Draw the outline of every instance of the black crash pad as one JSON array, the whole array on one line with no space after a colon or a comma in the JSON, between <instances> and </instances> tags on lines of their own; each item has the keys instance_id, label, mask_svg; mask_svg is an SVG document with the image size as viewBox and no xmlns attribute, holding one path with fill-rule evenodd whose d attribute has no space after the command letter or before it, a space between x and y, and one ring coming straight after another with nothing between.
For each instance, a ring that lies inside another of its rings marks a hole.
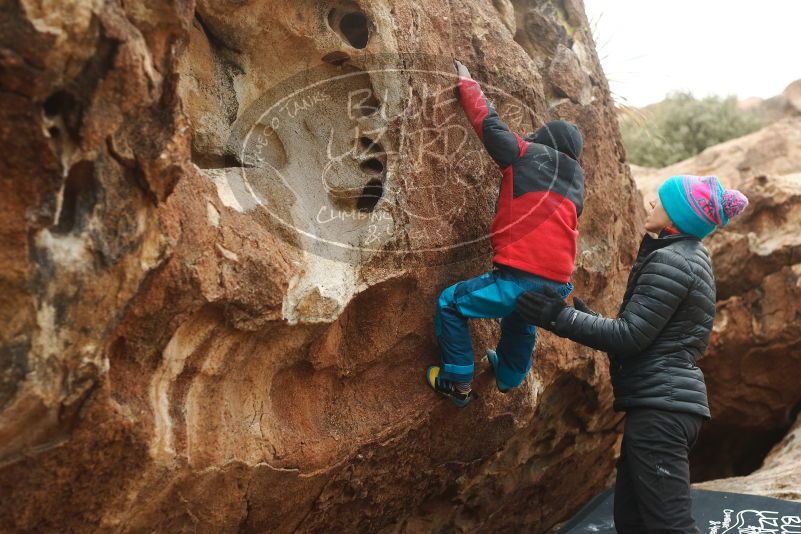
<instances>
[{"instance_id":1,"label":"black crash pad","mask_svg":"<svg viewBox=\"0 0 801 534\"><path fill-rule=\"evenodd\" d=\"M714 491L692 490L693 513L700 531L705 534L801 534L801 503L758 496ZM616 533L613 521L613 490L610 489L594 498L560 529L559 534L612 534Z\"/></svg>"}]
</instances>

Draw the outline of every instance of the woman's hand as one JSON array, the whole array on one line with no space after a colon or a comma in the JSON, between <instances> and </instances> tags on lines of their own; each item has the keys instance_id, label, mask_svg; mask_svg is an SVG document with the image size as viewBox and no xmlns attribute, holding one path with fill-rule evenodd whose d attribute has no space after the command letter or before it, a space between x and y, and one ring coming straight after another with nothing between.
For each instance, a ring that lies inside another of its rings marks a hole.
<instances>
[{"instance_id":1,"label":"woman's hand","mask_svg":"<svg viewBox=\"0 0 801 534\"><path fill-rule=\"evenodd\" d=\"M546 329L550 329L556 326L556 321L559 314L567 305L561 296L549 286L545 286L544 293L529 291L524 293L517 298L516 311L522 316L525 321Z\"/></svg>"}]
</instances>

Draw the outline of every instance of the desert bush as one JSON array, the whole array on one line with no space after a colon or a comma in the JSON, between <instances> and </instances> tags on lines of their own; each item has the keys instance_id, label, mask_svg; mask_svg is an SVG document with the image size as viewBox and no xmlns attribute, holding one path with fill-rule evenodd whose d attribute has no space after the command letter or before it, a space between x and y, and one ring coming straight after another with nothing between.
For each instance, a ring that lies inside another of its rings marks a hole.
<instances>
[{"instance_id":1,"label":"desert bush","mask_svg":"<svg viewBox=\"0 0 801 534\"><path fill-rule=\"evenodd\" d=\"M709 96L699 100L688 92L677 92L670 94L661 102L640 110L628 110L623 112L620 123L623 140L630 163L642 166L660 168L696 155L708 147L749 133L761 127L761 122L753 115L738 108L736 97Z\"/></svg>"}]
</instances>

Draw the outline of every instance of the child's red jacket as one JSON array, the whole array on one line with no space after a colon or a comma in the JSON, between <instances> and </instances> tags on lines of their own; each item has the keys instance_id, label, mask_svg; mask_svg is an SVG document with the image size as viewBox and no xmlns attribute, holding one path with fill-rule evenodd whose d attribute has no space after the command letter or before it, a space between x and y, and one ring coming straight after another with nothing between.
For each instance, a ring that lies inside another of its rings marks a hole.
<instances>
[{"instance_id":1,"label":"child's red jacket","mask_svg":"<svg viewBox=\"0 0 801 534\"><path fill-rule=\"evenodd\" d=\"M461 104L470 122L491 156L501 168L503 174L495 217L491 226L491 241L494 253L493 262L509 266L559 282L568 282L573 272L576 255L577 220L583 210L584 174L578 161L583 145L583 140L576 126L565 121L551 121L525 139L510 130L501 120L475 80L461 76L459 85Z\"/></svg>"}]
</instances>

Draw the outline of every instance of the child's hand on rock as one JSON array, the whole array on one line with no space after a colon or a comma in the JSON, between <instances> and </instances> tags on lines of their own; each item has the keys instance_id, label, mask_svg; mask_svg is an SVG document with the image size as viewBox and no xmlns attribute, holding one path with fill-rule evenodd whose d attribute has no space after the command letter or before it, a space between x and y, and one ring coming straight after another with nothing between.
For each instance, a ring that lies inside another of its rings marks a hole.
<instances>
[{"instance_id":1,"label":"child's hand on rock","mask_svg":"<svg viewBox=\"0 0 801 534\"><path fill-rule=\"evenodd\" d=\"M454 63L457 73L458 77L463 77L470 78L471 76L469 71L467 67L458 60L454 59Z\"/></svg>"}]
</instances>

